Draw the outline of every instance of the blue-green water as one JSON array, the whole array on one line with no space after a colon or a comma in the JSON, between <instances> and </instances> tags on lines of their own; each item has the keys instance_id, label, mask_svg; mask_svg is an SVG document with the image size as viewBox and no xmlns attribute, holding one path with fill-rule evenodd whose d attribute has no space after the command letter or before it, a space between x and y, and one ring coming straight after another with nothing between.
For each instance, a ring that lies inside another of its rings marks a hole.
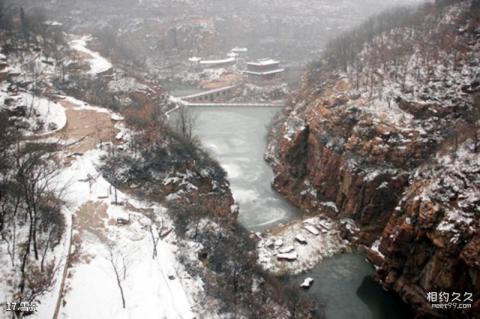
<instances>
[{"instance_id":1,"label":"blue-green water","mask_svg":"<svg viewBox=\"0 0 480 319\"><path fill-rule=\"evenodd\" d=\"M366 262L363 255L359 253L345 253L324 260L313 269L301 275L289 277L286 281L291 284L300 285L306 277L314 277L314 282L310 289L302 293L313 295L319 309L323 309L326 318L331 319L406 319L413 318L407 307L396 294L386 291L372 279L373 267Z\"/></svg>"}]
</instances>

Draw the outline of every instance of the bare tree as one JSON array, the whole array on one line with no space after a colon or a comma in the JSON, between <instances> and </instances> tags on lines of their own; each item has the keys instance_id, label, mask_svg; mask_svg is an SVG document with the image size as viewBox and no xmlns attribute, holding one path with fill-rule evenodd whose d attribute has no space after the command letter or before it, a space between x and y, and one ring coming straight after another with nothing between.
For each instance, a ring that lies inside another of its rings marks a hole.
<instances>
[{"instance_id":1,"label":"bare tree","mask_svg":"<svg viewBox=\"0 0 480 319\"><path fill-rule=\"evenodd\" d=\"M161 236L163 228L163 220L159 220L161 221L159 223L155 222L152 219L152 223L149 226L149 233L150 231L153 247L152 259L155 259L157 256L157 249L158 243L161 238Z\"/></svg>"},{"instance_id":2,"label":"bare tree","mask_svg":"<svg viewBox=\"0 0 480 319\"><path fill-rule=\"evenodd\" d=\"M12 266L15 266L16 256L17 238L18 232L17 228L18 222L18 216L21 209L21 205L22 197L19 191L17 184L13 183L2 183L3 190L0 195L0 216L1 220L0 235L2 239L7 243L7 252L10 257Z\"/></svg>"},{"instance_id":3,"label":"bare tree","mask_svg":"<svg viewBox=\"0 0 480 319\"><path fill-rule=\"evenodd\" d=\"M125 310L126 306L126 300L123 288L122 283L127 277L127 264L125 256L120 252L115 250L113 244L108 246L109 257L108 257L115 275L116 281L120 291L122 303L122 306Z\"/></svg>"},{"instance_id":4,"label":"bare tree","mask_svg":"<svg viewBox=\"0 0 480 319\"><path fill-rule=\"evenodd\" d=\"M180 135L190 141L193 137L193 133L197 119L197 118L190 110L187 106L183 105L179 107L177 120L176 123L176 129Z\"/></svg>"},{"instance_id":5,"label":"bare tree","mask_svg":"<svg viewBox=\"0 0 480 319\"><path fill-rule=\"evenodd\" d=\"M40 296L46 293L52 288L55 283L56 277L57 271L58 273L60 263L56 263L54 258L42 271L37 265L32 265L30 266L25 279L27 288L22 299L27 301L32 302Z\"/></svg>"}]
</instances>

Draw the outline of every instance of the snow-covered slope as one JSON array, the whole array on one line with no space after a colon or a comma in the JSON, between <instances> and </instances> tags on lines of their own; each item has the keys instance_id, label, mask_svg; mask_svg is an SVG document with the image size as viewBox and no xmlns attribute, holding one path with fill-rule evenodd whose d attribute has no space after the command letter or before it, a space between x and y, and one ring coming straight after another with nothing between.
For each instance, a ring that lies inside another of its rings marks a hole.
<instances>
[{"instance_id":1,"label":"snow-covered slope","mask_svg":"<svg viewBox=\"0 0 480 319\"><path fill-rule=\"evenodd\" d=\"M65 230L59 242L46 261L54 261L56 268L51 286L33 300L38 306L38 311L31 314L31 318L180 318L185 319L198 317L204 310L199 302L203 297L203 282L199 279L190 277L177 258L178 245L176 236L165 208L158 204L136 199L133 195L117 190L103 178L99 170L101 157L118 148L126 148L130 134L124 124L124 117L100 106L94 106L73 97L53 94L51 75L55 76L55 68L49 66L49 72L43 73L38 85L44 95L34 96L31 77L26 74L20 59L0 57L9 63L6 80L1 83L2 112L7 112L8 118L17 127L21 127L24 136L33 135L28 141L55 145L55 173L51 183L61 196L65 204L61 211L65 217ZM14 301L17 288L18 268L10 267L10 258L6 252L11 250L10 243L2 240L0 244L0 302ZM89 37L83 37L71 43L72 48L83 54L91 66L89 74L96 75L109 70L112 66L109 61L86 47ZM19 243L27 234L28 230L25 226L19 234ZM153 237L158 241L156 248L157 256L153 259L154 243ZM124 294L125 304L123 308L119 280ZM118 282L115 269L120 272ZM201 316L208 318L209 314Z\"/></svg>"},{"instance_id":2,"label":"snow-covered slope","mask_svg":"<svg viewBox=\"0 0 480 319\"><path fill-rule=\"evenodd\" d=\"M159 242L157 259L152 258L153 244L147 227L153 222L140 211L149 211L163 219L168 219L165 209L157 205L147 202L138 201L126 194L117 191L118 201L123 202L122 206L112 204L114 197L112 185L106 182L97 170L102 150L92 150L80 157L69 167L63 170L60 176L60 184L69 184L68 192L66 197L70 210L75 212L75 234L80 241L80 251L75 252L78 256L78 261L74 263L67 280L67 291L64 299L65 305L61 310L61 318L151 318L155 317L178 318L195 318L192 308L195 304L193 300L193 294L201 290L201 283L188 276L176 259L175 254L177 247L172 243L174 234L168 240ZM123 286L127 307L123 310L120 293L110 259L110 251L118 258L125 258L126 276ZM116 223L117 218L131 219L131 224L119 227ZM84 180L93 175L94 179L90 183Z\"/></svg>"},{"instance_id":3,"label":"snow-covered slope","mask_svg":"<svg viewBox=\"0 0 480 319\"><path fill-rule=\"evenodd\" d=\"M112 64L105 58L98 53L88 49L87 44L91 40L91 36L83 36L78 39L72 40L70 44L73 49L85 54L90 66L89 74L96 75L107 71L112 68Z\"/></svg>"}]
</instances>

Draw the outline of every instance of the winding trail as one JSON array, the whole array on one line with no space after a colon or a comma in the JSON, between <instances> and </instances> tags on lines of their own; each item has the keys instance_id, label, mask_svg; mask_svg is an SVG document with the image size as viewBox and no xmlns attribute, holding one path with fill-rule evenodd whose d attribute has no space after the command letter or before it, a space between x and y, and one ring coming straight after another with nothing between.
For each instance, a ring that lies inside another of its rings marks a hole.
<instances>
[{"instance_id":1,"label":"winding trail","mask_svg":"<svg viewBox=\"0 0 480 319\"><path fill-rule=\"evenodd\" d=\"M152 259L152 243L147 227L150 222L147 212L158 217L165 213L164 208L159 205L136 199L126 193L118 192L118 198L122 205L115 204L113 188L103 177L98 170L101 155L105 154L99 143L109 141L120 144L115 137L123 124L119 116L105 109L90 106L80 101L68 97L57 100L66 108L67 124L58 135L49 137L61 139L66 144L62 157L58 160L63 163L59 180L70 185L65 199L72 213L73 221L69 246L61 281L60 288L53 318L150 318L158 314L160 317L194 319L195 296L199 293L198 283L187 275L175 257L176 245L166 240L160 241L157 249L159 257ZM122 279L122 285L126 295L126 309L122 308L119 293L108 252L113 251L115 258L119 260L125 259L128 265L127 276ZM132 221L126 226L117 225L116 220L120 217Z\"/></svg>"},{"instance_id":2,"label":"winding trail","mask_svg":"<svg viewBox=\"0 0 480 319\"><path fill-rule=\"evenodd\" d=\"M72 140L75 142L69 143L65 146L64 151L71 154L81 154L95 148L98 143L108 140L113 140L117 130L108 112L99 112L95 110L84 109L65 99L61 98L58 102L64 107L67 119L66 126L59 131L48 135L48 137L68 141ZM75 226L74 215L81 219L85 219L84 216L89 216L91 211L95 212L95 209L91 210L82 206L75 212L70 214L70 229L68 239L68 248L65 258L61 281L54 312L53 319L59 318L62 303L65 293L65 287L71 260L73 241L73 237ZM64 164L67 166L71 164L75 156L68 156L64 158ZM87 227L85 223L80 225Z\"/></svg>"},{"instance_id":3,"label":"winding trail","mask_svg":"<svg viewBox=\"0 0 480 319\"><path fill-rule=\"evenodd\" d=\"M152 244L147 225L151 222L149 214L160 216L165 213L165 209L159 205L136 199L118 190L118 199L122 204L118 205L115 201L114 189L98 170L101 156L106 154L104 142L112 142L113 149L125 141L117 135L121 130L123 137L125 132L123 117L104 108L93 106L72 97L58 96L48 97L64 107L67 121L63 129L42 138L64 145L58 159L60 174L58 179L59 185L69 185L65 198L69 212L67 217L72 219L67 248L64 253L65 263L63 271L59 276L60 286L54 307L53 318L83 319L88 318L147 318L158 317L186 319L195 318L196 299L200 298L202 288L198 281L188 276L175 255L177 248L174 239L160 241L157 248L158 254L157 259L152 259ZM91 67L90 74L101 73L111 68L111 64L104 58L84 46L89 39L84 37L70 42L73 49L78 51L81 58L88 61ZM126 295L126 308L122 308L119 289L111 265L123 259L128 265L121 282ZM117 218L129 219L129 225L123 226L117 224Z\"/></svg>"},{"instance_id":4,"label":"winding trail","mask_svg":"<svg viewBox=\"0 0 480 319\"><path fill-rule=\"evenodd\" d=\"M73 98L57 97L58 101L65 109L67 119L67 123L63 129L49 136L67 141L66 151L73 153L84 153L95 148L100 143L113 140L118 131L115 127L115 124L109 111L100 108L96 109L85 105L80 105L81 101L74 102Z\"/></svg>"},{"instance_id":5,"label":"winding trail","mask_svg":"<svg viewBox=\"0 0 480 319\"><path fill-rule=\"evenodd\" d=\"M87 73L94 75L102 73L107 71L112 68L112 64L108 60L103 57L97 52L95 52L87 48L87 42L91 41L91 36L83 36L81 37L77 37L70 42L70 46L81 54L84 59L87 59L90 64L90 69Z\"/></svg>"}]
</instances>

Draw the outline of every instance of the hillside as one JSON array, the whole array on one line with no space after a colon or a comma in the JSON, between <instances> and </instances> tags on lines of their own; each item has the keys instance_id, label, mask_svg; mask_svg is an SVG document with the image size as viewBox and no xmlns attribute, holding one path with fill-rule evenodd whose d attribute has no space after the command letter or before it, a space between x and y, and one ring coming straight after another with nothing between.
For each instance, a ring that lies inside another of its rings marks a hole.
<instances>
[{"instance_id":1,"label":"hillside","mask_svg":"<svg viewBox=\"0 0 480 319\"><path fill-rule=\"evenodd\" d=\"M351 0L336 1L334 6L328 0L316 1L303 0L293 2L252 0L239 2L235 0L216 1L170 0L144 0L140 1L120 0L109 0L99 1L87 0L80 2L72 1L16 0L17 5L39 10L61 22L73 33L91 33L102 40L101 50L105 55L115 58L122 56L132 63L143 64L149 68L150 73L162 76L176 76L188 63L188 58L194 56L217 58L224 56L235 46L246 46L253 55L251 58L274 57L295 65L301 65L315 57L331 37L361 21L362 17L378 12L382 9L407 0L365 0L361 3ZM413 3L421 0L408 0Z\"/></svg>"},{"instance_id":2,"label":"hillside","mask_svg":"<svg viewBox=\"0 0 480 319\"><path fill-rule=\"evenodd\" d=\"M347 236L360 246L366 244L369 258L377 266L377 278L386 288L394 290L422 316L475 317L479 309L478 296L480 289L478 278L480 255L478 250L480 181L478 166L480 103L480 18L478 1L438 1L413 9L398 9L378 15L351 32L347 32L331 42L322 59L309 66L298 93L294 95L288 108L276 120L271 136L267 157L277 174L273 186L308 215L326 214L335 219L352 219L361 230ZM426 294L433 291L472 292L472 310L445 311L432 309Z\"/></svg>"},{"instance_id":3,"label":"hillside","mask_svg":"<svg viewBox=\"0 0 480 319\"><path fill-rule=\"evenodd\" d=\"M287 296L298 291L281 285L278 279L263 271L256 263L257 255L254 238L237 223L238 209L234 202L225 171L203 148L194 136L188 114L183 114L175 130L167 120L167 112L174 107L157 80L150 77L147 70L133 66L124 60L114 61L92 48L100 42L89 34L68 33L61 23L48 20L37 12L13 6L0 6L0 150L0 299L1 317L64 318L221 318L239 317L288 318L292 310L304 318L314 318L310 307L296 309L300 302L310 306L308 298L295 298L292 302Z\"/></svg>"}]
</instances>

